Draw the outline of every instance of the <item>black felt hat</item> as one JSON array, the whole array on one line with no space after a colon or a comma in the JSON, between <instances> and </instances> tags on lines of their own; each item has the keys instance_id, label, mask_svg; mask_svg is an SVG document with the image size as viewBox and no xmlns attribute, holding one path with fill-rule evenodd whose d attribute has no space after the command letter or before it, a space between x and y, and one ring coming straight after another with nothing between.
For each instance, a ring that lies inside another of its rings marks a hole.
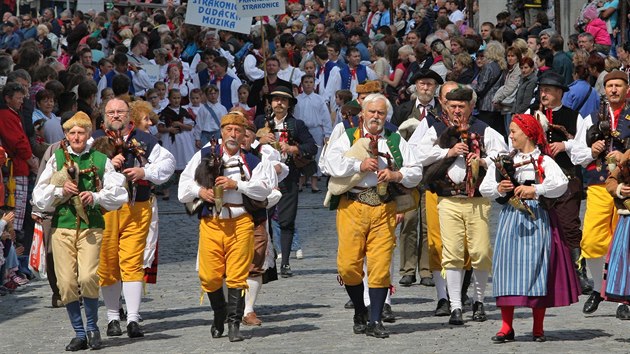
<instances>
[{"instance_id":1,"label":"black felt hat","mask_svg":"<svg viewBox=\"0 0 630 354\"><path fill-rule=\"evenodd\" d=\"M441 76L434 71L430 69L422 69L414 74L411 78L410 82L415 84L417 80L426 78L430 78L435 80L438 85L442 85L444 82Z\"/></svg>"},{"instance_id":2,"label":"black felt hat","mask_svg":"<svg viewBox=\"0 0 630 354\"><path fill-rule=\"evenodd\" d=\"M552 71L547 71L542 74L539 80L539 86L552 86L560 88L565 92L569 90L567 86L565 85L563 76L559 74Z\"/></svg>"},{"instance_id":3,"label":"black felt hat","mask_svg":"<svg viewBox=\"0 0 630 354\"><path fill-rule=\"evenodd\" d=\"M469 88L465 87L460 87L451 91L446 94L446 99L448 100L459 101L463 101L470 102L473 98L473 90Z\"/></svg>"},{"instance_id":4,"label":"black felt hat","mask_svg":"<svg viewBox=\"0 0 630 354\"><path fill-rule=\"evenodd\" d=\"M284 86L278 86L276 89L267 95L267 98L270 102L272 98L277 96L280 97L284 97L289 99L289 103L291 106L295 106L297 102L297 100L293 95L292 90Z\"/></svg>"}]
</instances>

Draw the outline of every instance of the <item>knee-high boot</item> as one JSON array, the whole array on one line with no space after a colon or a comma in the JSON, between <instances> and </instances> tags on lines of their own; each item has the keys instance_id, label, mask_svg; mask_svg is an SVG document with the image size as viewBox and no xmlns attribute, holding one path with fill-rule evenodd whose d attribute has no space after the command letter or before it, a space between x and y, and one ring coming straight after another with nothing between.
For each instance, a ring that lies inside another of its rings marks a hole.
<instances>
[{"instance_id":1,"label":"knee-high boot","mask_svg":"<svg viewBox=\"0 0 630 354\"><path fill-rule=\"evenodd\" d=\"M208 295L214 314L214 318L213 323L211 327L211 334L213 338L220 338L224 331L224 324L226 320L227 316L227 308L225 299L222 288L220 288L213 292L209 292Z\"/></svg>"},{"instance_id":2,"label":"knee-high boot","mask_svg":"<svg viewBox=\"0 0 630 354\"><path fill-rule=\"evenodd\" d=\"M581 254L581 248L572 248L571 251L571 258L580 282L582 294L586 295L590 295L593 289L588 280L586 268L586 261L583 257L579 265L577 264Z\"/></svg>"},{"instance_id":3,"label":"knee-high boot","mask_svg":"<svg viewBox=\"0 0 630 354\"><path fill-rule=\"evenodd\" d=\"M227 308L228 330L228 335L230 342L242 341L244 338L240 333L240 324L242 320L244 312L245 302L244 289L238 288L228 288L228 301Z\"/></svg>"}]
</instances>

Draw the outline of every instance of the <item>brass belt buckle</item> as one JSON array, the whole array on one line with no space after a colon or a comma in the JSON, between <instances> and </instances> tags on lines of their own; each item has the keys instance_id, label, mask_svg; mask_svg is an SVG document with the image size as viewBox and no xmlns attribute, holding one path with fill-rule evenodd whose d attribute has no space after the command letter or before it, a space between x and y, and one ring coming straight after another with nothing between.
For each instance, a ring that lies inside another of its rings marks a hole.
<instances>
[{"instance_id":1,"label":"brass belt buckle","mask_svg":"<svg viewBox=\"0 0 630 354\"><path fill-rule=\"evenodd\" d=\"M377 206L381 204L381 200L380 200L379 196L374 188L370 188L358 193L357 198L358 201L364 204L372 206Z\"/></svg>"}]
</instances>

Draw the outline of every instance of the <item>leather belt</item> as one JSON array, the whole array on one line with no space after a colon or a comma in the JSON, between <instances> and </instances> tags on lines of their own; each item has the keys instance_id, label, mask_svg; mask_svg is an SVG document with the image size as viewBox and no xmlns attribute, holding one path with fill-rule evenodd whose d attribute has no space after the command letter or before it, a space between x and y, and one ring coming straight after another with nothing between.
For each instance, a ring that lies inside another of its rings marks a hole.
<instances>
[{"instance_id":1,"label":"leather belt","mask_svg":"<svg viewBox=\"0 0 630 354\"><path fill-rule=\"evenodd\" d=\"M349 192L348 191L346 195L349 200L356 201L371 206L378 206L382 204L381 198L379 196L375 187L365 189L358 193Z\"/></svg>"}]
</instances>

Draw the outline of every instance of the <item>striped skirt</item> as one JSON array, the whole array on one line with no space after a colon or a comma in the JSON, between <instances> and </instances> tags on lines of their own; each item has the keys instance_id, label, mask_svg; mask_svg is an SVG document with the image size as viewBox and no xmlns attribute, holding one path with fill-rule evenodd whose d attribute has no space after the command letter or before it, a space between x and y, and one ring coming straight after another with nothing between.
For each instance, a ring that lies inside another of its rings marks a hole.
<instances>
[{"instance_id":1,"label":"striped skirt","mask_svg":"<svg viewBox=\"0 0 630 354\"><path fill-rule=\"evenodd\" d=\"M607 300L622 302L628 302L630 298L630 215L620 215L618 223L609 249L605 271L605 283L604 287Z\"/></svg>"},{"instance_id":2,"label":"striped skirt","mask_svg":"<svg viewBox=\"0 0 630 354\"><path fill-rule=\"evenodd\" d=\"M499 223L494 250L493 265L493 293L494 297L509 296L545 296L547 292L547 275L549 267L551 232L548 213L535 200L528 200L524 202L534 211L535 218L506 204L500 213Z\"/></svg>"}]
</instances>

